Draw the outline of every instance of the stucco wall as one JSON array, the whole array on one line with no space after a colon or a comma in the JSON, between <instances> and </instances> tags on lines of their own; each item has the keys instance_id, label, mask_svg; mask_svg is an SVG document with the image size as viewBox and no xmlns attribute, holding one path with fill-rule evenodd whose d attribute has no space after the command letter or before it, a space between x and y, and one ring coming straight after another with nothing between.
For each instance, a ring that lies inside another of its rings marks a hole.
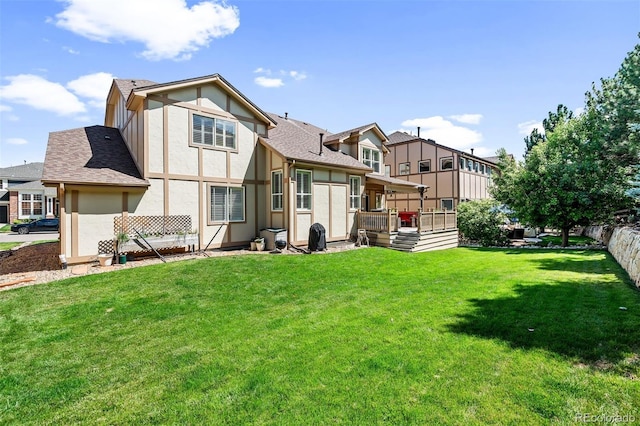
<instances>
[{"instance_id":1,"label":"stucco wall","mask_svg":"<svg viewBox=\"0 0 640 426\"><path fill-rule=\"evenodd\" d=\"M608 250L620 265L625 269L636 286L640 288L640 230L628 227L618 227L614 228L599 226L591 226L584 229L583 234L606 244Z\"/></svg>"}]
</instances>

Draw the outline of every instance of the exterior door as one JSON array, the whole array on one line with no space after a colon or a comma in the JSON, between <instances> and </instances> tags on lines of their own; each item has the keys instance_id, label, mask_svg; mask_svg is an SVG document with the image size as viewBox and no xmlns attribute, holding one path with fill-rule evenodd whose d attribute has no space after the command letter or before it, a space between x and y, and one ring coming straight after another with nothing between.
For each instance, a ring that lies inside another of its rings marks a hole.
<instances>
[{"instance_id":1,"label":"exterior door","mask_svg":"<svg viewBox=\"0 0 640 426\"><path fill-rule=\"evenodd\" d=\"M4 205L0 206L0 223L8 223L8 206Z\"/></svg>"}]
</instances>

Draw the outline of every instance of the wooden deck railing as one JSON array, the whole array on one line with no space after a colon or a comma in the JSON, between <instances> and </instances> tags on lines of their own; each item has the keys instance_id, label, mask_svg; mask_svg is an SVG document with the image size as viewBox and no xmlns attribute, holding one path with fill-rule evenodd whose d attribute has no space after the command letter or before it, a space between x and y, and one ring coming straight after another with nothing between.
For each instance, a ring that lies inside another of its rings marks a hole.
<instances>
[{"instance_id":1,"label":"wooden deck railing","mask_svg":"<svg viewBox=\"0 0 640 426\"><path fill-rule=\"evenodd\" d=\"M421 212L419 209L418 214L418 232L423 232L457 229L457 215L455 211L442 211L438 212L434 211L428 212Z\"/></svg>"},{"instance_id":2,"label":"wooden deck railing","mask_svg":"<svg viewBox=\"0 0 640 426\"><path fill-rule=\"evenodd\" d=\"M358 211L357 218L358 229L363 229L373 232L378 232L389 233L398 231L398 213L394 210L390 210L386 212L368 212ZM418 209L417 216L417 232L424 232L448 230L457 228L457 215L455 211L437 211L424 212Z\"/></svg>"},{"instance_id":3,"label":"wooden deck railing","mask_svg":"<svg viewBox=\"0 0 640 426\"><path fill-rule=\"evenodd\" d=\"M368 231L389 233L398 231L398 214L396 210L390 210L385 212L369 212L357 211L357 219L358 229L364 229Z\"/></svg>"}]
</instances>

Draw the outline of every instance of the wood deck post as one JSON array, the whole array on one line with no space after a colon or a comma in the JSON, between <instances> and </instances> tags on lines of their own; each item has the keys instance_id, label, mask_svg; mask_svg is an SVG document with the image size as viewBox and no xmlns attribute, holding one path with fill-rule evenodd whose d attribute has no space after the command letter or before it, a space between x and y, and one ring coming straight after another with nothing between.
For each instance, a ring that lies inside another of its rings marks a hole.
<instances>
[{"instance_id":1,"label":"wood deck post","mask_svg":"<svg viewBox=\"0 0 640 426\"><path fill-rule=\"evenodd\" d=\"M422 208L420 208L418 209L417 224L417 232L420 233L421 233L422 229L422 225L421 224L422 220L421 219L423 213Z\"/></svg>"}]
</instances>

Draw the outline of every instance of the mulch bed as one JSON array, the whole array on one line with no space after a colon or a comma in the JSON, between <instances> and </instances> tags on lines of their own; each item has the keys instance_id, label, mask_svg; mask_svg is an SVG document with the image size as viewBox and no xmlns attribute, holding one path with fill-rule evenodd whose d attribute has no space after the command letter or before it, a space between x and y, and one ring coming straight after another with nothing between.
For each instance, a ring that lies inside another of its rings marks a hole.
<instances>
[{"instance_id":1,"label":"mulch bed","mask_svg":"<svg viewBox=\"0 0 640 426\"><path fill-rule=\"evenodd\" d=\"M11 250L0 252L0 274L21 273L26 272L52 270L60 270L59 257L59 243L55 242L31 245L15 250Z\"/></svg>"}]
</instances>

